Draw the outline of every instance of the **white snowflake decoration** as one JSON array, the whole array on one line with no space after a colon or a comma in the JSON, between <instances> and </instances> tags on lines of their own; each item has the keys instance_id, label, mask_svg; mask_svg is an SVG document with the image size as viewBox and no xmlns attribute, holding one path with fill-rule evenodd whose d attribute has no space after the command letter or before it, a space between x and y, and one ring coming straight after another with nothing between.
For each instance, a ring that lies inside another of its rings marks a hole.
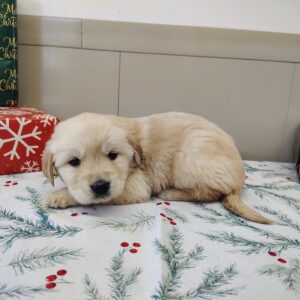
<instances>
[{"instance_id":1,"label":"white snowflake decoration","mask_svg":"<svg viewBox=\"0 0 300 300\"><path fill-rule=\"evenodd\" d=\"M11 121L7 118L6 117L6 121L0 121L0 130L5 130L10 133L12 137L5 139L1 139L0 137L0 150L5 143L14 142L11 151L4 153L4 156L10 156L10 160L12 160L16 157L18 159L20 159L20 154L19 156L18 149L19 151L22 144L25 149L26 149L26 157L30 155L30 153L36 154L34 153L36 153L34 149L39 147L36 145L29 145L26 141L26 139L32 137L38 140L42 140L39 136L41 133L41 131L37 131L39 126L35 126L35 127L32 132L25 134L23 133L24 127L32 122L31 120L25 120L25 118L16 118L16 119L19 124L18 132L14 132L9 126L9 121ZM20 146L18 145L21 144Z\"/></svg>"},{"instance_id":2,"label":"white snowflake decoration","mask_svg":"<svg viewBox=\"0 0 300 300\"><path fill-rule=\"evenodd\" d=\"M53 122L54 126L57 122L57 121L56 117L52 116L48 114L43 114L41 115L37 115L36 114L35 119L40 119L40 123L44 124L43 125L43 127L51 126L52 125L51 122Z\"/></svg>"},{"instance_id":3,"label":"white snowflake decoration","mask_svg":"<svg viewBox=\"0 0 300 300\"><path fill-rule=\"evenodd\" d=\"M35 161L25 161L23 165L20 167L20 171L22 172L26 172L28 173L37 171L41 171L40 170L39 164Z\"/></svg>"}]
</instances>

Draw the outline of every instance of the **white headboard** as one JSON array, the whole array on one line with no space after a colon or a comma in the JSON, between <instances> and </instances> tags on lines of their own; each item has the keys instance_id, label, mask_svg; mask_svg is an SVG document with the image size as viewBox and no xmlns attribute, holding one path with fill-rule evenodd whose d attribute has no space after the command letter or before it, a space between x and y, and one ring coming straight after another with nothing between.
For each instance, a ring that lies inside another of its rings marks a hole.
<instances>
[{"instance_id":1,"label":"white headboard","mask_svg":"<svg viewBox=\"0 0 300 300\"><path fill-rule=\"evenodd\" d=\"M291 34L258 32L239 30L219 29L104 21L26 16L21 15L18 22L19 32L19 65L20 99L21 104L38 107L63 119L84 111L119 114L125 116L138 116L167 111L183 111L201 115L218 124L234 137L244 159L257 160L291 161L294 138L300 119L300 36Z\"/></svg>"}]
</instances>

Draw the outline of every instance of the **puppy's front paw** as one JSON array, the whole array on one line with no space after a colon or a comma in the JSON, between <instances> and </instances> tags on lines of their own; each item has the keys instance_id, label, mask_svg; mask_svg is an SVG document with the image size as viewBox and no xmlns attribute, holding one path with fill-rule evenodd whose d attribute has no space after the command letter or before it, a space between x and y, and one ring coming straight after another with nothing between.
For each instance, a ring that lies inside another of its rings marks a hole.
<instances>
[{"instance_id":1,"label":"puppy's front paw","mask_svg":"<svg viewBox=\"0 0 300 300\"><path fill-rule=\"evenodd\" d=\"M46 204L47 204L48 207L57 208L64 208L72 206L78 205L78 204L70 194L66 188L65 188L58 191L52 193L47 200Z\"/></svg>"}]
</instances>

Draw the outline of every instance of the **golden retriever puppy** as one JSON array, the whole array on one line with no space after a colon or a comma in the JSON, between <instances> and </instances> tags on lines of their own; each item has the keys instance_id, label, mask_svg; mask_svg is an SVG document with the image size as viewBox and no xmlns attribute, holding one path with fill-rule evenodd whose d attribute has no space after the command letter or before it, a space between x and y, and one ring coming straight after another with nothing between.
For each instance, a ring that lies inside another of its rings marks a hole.
<instances>
[{"instance_id":1,"label":"golden retriever puppy","mask_svg":"<svg viewBox=\"0 0 300 300\"><path fill-rule=\"evenodd\" d=\"M91 113L84 113L62 122L57 126L52 137L46 146L43 157L43 171L53 185L55 175L59 175L67 187L53 193L49 198L47 204L51 207L63 208L68 206L104 203L119 204L127 204L145 202L153 195L170 200L208 202L218 200L222 200L225 207L231 211L245 218L256 222L265 223L271 222L241 202L240 197L244 182L245 175L242 160L232 138L218 127L205 119L194 115L173 112L138 118L126 118L109 115L102 115Z\"/></svg>"}]
</instances>

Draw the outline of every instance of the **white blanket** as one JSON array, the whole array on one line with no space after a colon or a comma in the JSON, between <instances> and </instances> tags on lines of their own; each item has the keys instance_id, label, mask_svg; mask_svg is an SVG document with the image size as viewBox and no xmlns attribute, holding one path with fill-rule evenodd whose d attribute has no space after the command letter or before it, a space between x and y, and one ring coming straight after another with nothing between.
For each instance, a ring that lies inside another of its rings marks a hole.
<instances>
[{"instance_id":1,"label":"white blanket","mask_svg":"<svg viewBox=\"0 0 300 300\"><path fill-rule=\"evenodd\" d=\"M100 299L219 299L217 298L250 300L257 299L300 299L300 187L293 164L262 162L246 162L247 174L243 201L275 221L275 225L263 225L243 220L224 209L221 203L204 204L179 202L165 202L159 199L153 199L147 203L123 206L78 207L61 210L44 208L44 199L53 190L41 173L0 176L0 299L61 299L65 300ZM56 189L63 183L56 181Z\"/></svg>"}]
</instances>

